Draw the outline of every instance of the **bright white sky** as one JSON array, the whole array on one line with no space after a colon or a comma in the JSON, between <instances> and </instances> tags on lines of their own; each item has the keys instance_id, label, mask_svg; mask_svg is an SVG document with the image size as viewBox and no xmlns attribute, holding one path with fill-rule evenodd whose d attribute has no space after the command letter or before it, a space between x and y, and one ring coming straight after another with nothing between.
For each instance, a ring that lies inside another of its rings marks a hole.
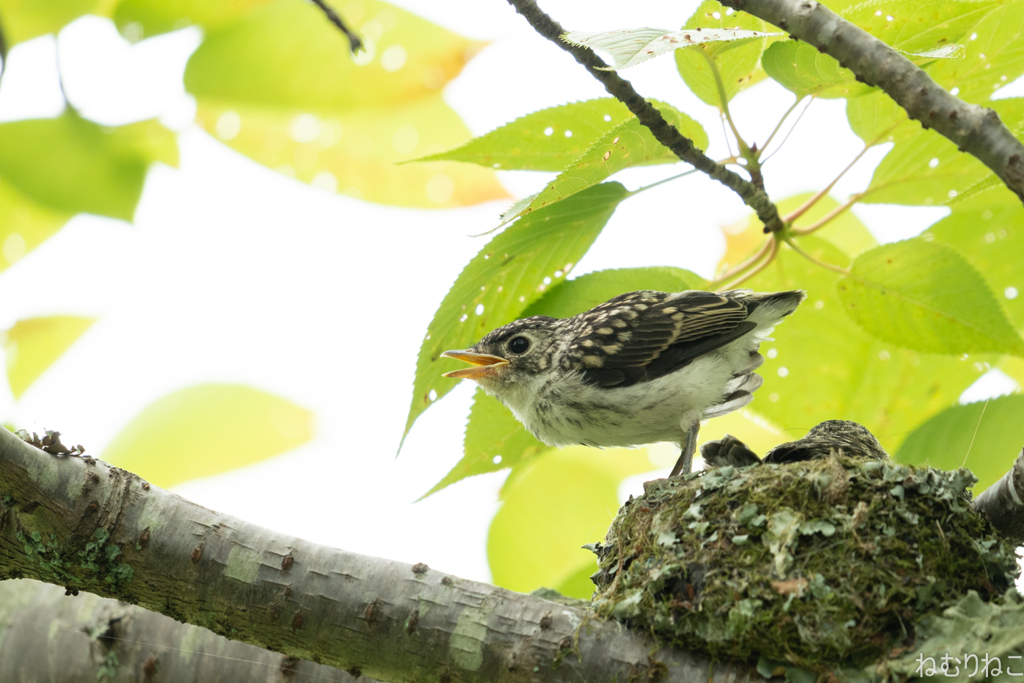
<instances>
[{"instance_id":1,"label":"bright white sky","mask_svg":"<svg viewBox=\"0 0 1024 683\"><path fill-rule=\"evenodd\" d=\"M133 225L84 215L0 277L0 330L28 316L63 314L101 316L101 320L17 402L0 387L0 417L31 429L56 428L97 454L144 405L173 390L203 382L241 382L279 394L317 414L317 438L301 448L254 467L177 487L179 493L207 506L283 532L362 553L413 562L487 582L486 535L504 473L473 478L419 503L413 502L458 461L471 387L461 387L422 417L395 460L410 395L416 353L428 322L454 278L487 239L470 237L494 226L503 203L459 210L421 211L376 206L311 188L250 162L190 125L194 107L180 84L185 62L200 38L189 30L128 46L106 20L86 17L60 34L64 81L69 97L84 115L110 125L158 116L180 131L181 168L153 168ZM606 94L569 56L535 35L503 0L401 0L397 4L473 38L493 41L446 90L446 97L477 135L538 108ZM676 265L707 275L725 246L717 228L747 215L738 199L716 183L696 176L658 188L622 205L574 275L609 267ZM772 197L819 189L857 154L861 143L848 131L841 101L815 102L765 173ZM14 47L0 93L0 120L56 115L62 107L52 36ZM597 30L643 26L678 28L698 2L545 0L542 5L568 29ZM667 100L703 123L712 140L711 157L727 156L716 112L688 94L667 56L623 73L643 95ZM733 112L748 140L763 141L793 96L766 82L734 99ZM947 211L878 206L854 210L881 241L892 241L916 234ZM833 191L839 199L864 187L885 148L872 151ZM517 198L542 188L548 174L506 173L501 179ZM629 172L622 180L632 188L679 171L663 167ZM1001 95L1024 94L1020 80ZM1006 390L997 378L985 392Z\"/></svg>"}]
</instances>

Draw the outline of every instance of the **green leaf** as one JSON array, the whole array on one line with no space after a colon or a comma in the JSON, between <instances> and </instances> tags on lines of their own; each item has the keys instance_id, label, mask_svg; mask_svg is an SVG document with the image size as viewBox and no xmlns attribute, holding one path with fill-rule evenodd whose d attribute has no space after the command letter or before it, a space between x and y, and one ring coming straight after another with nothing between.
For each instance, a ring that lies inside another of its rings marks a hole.
<instances>
[{"instance_id":1,"label":"green leaf","mask_svg":"<svg viewBox=\"0 0 1024 683\"><path fill-rule=\"evenodd\" d=\"M572 317L625 292L641 290L654 290L672 292L700 289L706 286L706 281L690 271L673 267L642 267L603 270L589 273L573 279L564 281L553 287L523 312L522 317L541 315L559 318Z\"/></svg>"},{"instance_id":2,"label":"green leaf","mask_svg":"<svg viewBox=\"0 0 1024 683\"><path fill-rule=\"evenodd\" d=\"M65 352L97 319L73 316L53 316L24 319L17 322L3 334L3 338L8 382L15 399L19 399L31 384Z\"/></svg>"},{"instance_id":3,"label":"green leaf","mask_svg":"<svg viewBox=\"0 0 1024 683\"><path fill-rule=\"evenodd\" d=\"M605 183L581 192L566 200L521 218L491 240L468 264L442 302L429 326L418 356L412 401L405 429L406 435L416 418L434 402L454 388L456 380L441 377L442 373L453 368L448 361L437 362L442 351L469 347L489 331L515 319L554 282L564 277L586 252L603 228L619 203L629 195L620 183Z\"/></svg>"},{"instance_id":4,"label":"green leaf","mask_svg":"<svg viewBox=\"0 0 1024 683\"><path fill-rule=\"evenodd\" d=\"M714 72L716 68L723 84L727 101L764 78L765 74L760 65L761 56L767 46L778 39L777 34L771 33L769 37L756 38L724 43L714 43L677 50L675 56L677 69L687 86L705 103L720 108L724 105L720 100ZM684 24L684 29L707 28L733 28L767 33L774 31L775 27L749 14L726 8L715 0L705 0ZM719 58L726 51L728 56Z\"/></svg>"},{"instance_id":5,"label":"green leaf","mask_svg":"<svg viewBox=\"0 0 1024 683\"><path fill-rule=\"evenodd\" d=\"M491 168L507 170L561 171L578 158L609 130L634 116L626 106L613 98L601 98L550 107L519 118L482 136L471 140L463 146L416 160L421 161L446 160L468 162Z\"/></svg>"},{"instance_id":6,"label":"green leaf","mask_svg":"<svg viewBox=\"0 0 1024 683\"><path fill-rule=\"evenodd\" d=\"M1 15L3 36L7 49L17 44L39 36L58 32L66 25L81 16L88 14L102 14L107 3L96 0L47 0L43 2L36 0L8 0L3 5Z\"/></svg>"},{"instance_id":7,"label":"green leaf","mask_svg":"<svg viewBox=\"0 0 1024 683\"><path fill-rule=\"evenodd\" d=\"M838 98L864 94L871 91L871 87L856 81L854 73L848 69L841 67L835 58L818 50L805 42L796 40L786 40L773 43L764 52L761 63L767 75L801 98L810 95L825 98Z\"/></svg>"},{"instance_id":8,"label":"green leaf","mask_svg":"<svg viewBox=\"0 0 1024 683\"><path fill-rule=\"evenodd\" d=\"M1021 257L1024 252L1024 210L1019 199L1003 187L1002 191L1012 203L972 208L955 207L952 213L931 226L922 237L953 248L983 275L1009 315L1015 329L1024 330L1024 261Z\"/></svg>"},{"instance_id":9,"label":"green leaf","mask_svg":"<svg viewBox=\"0 0 1024 683\"><path fill-rule=\"evenodd\" d=\"M0 123L0 178L16 187L20 193L48 208L67 213L90 213L131 220L141 193L149 165L156 160L173 166L177 165L177 148L174 134L154 120L117 127L104 127L80 117L70 109L57 118L24 120Z\"/></svg>"},{"instance_id":10,"label":"green leaf","mask_svg":"<svg viewBox=\"0 0 1024 683\"><path fill-rule=\"evenodd\" d=\"M572 45L582 46L610 57L612 69L622 70L675 50L690 46L782 36L782 33L770 33L733 29L698 28L675 31L653 28L638 28L599 32L570 32L561 38Z\"/></svg>"},{"instance_id":11,"label":"green leaf","mask_svg":"<svg viewBox=\"0 0 1024 683\"><path fill-rule=\"evenodd\" d=\"M994 174L974 156L959 151L954 143L931 131L921 131L898 141L876 168L863 202L868 203L891 203L909 205L937 205L946 203L988 179ZM1011 131L1024 123L1024 98L991 101L987 105L995 110Z\"/></svg>"},{"instance_id":12,"label":"green leaf","mask_svg":"<svg viewBox=\"0 0 1024 683\"><path fill-rule=\"evenodd\" d=\"M1005 4L1004 0L869 0L852 6L842 12L841 16L891 46L904 52L916 54L925 53L966 41L972 29L995 9Z\"/></svg>"},{"instance_id":13,"label":"green leaf","mask_svg":"<svg viewBox=\"0 0 1024 683\"><path fill-rule=\"evenodd\" d=\"M615 126L594 143L585 153L547 185L519 215L524 215L563 200L583 190L596 185L619 171L636 166L679 162L679 157L656 140L648 128L633 117ZM701 125L685 114L664 103L655 102L664 118L700 149L707 149L708 139Z\"/></svg>"},{"instance_id":14,"label":"green leaf","mask_svg":"<svg viewBox=\"0 0 1024 683\"><path fill-rule=\"evenodd\" d=\"M961 256L951 248L921 239L913 239L878 247L859 256L851 269L838 283L839 294L849 315L867 331L881 340L923 352L953 354L992 352L1024 355L1024 340L1016 333L983 277Z\"/></svg>"},{"instance_id":15,"label":"green leaf","mask_svg":"<svg viewBox=\"0 0 1024 683\"><path fill-rule=\"evenodd\" d=\"M797 438L821 421L829 419L851 419L868 427L891 453L913 427L936 412L956 402L961 393L988 369L984 362L995 358L975 355L968 359L918 353L874 338L846 315L835 288L839 275L800 256L786 245L781 245L776 261L743 285L759 291L775 291L802 288L808 292L808 298L773 334L775 341L763 343L761 351L767 360L758 372L765 380L748 410L770 421L791 438ZM822 237L837 227L831 225L814 236L799 238L799 246L817 259L844 267L851 258ZM760 232L762 226L752 218L749 230Z\"/></svg>"},{"instance_id":16,"label":"green leaf","mask_svg":"<svg viewBox=\"0 0 1024 683\"><path fill-rule=\"evenodd\" d=\"M119 30L125 33L134 33L128 26L135 25L140 29L136 35L140 38L148 37L181 29L188 26L197 25L208 30L236 21L252 10L280 0L234 0L230 2L203 0L161 0L157 2L150 0L119 0L113 14L113 18ZM345 18L348 22L361 18L361 12L353 13L346 11ZM358 3L349 3L352 7Z\"/></svg>"},{"instance_id":17,"label":"green leaf","mask_svg":"<svg viewBox=\"0 0 1024 683\"><path fill-rule=\"evenodd\" d=\"M520 475L506 485L502 506L492 521L488 537L487 551L494 584L524 593L540 587L559 586L560 591L572 597L589 598L593 588L572 579L589 566L596 572L596 559L592 553L580 547L585 543L602 540L619 506L617 488L625 477L653 469L645 449L591 449L583 447L572 447L552 452L528 464Z\"/></svg>"},{"instance_id":18,"label":"green leaf","mask_svg":"<svg viewBox=\"0 0 1024 683\"><path fill-rule=\"evenodd\" d=\"M905 110L901 107L886 93L875 88L866 94L848 98L846 112L851 129L869 146L905 139L912 136L921 134L921 128L917 122L909 120Z\"/></svg>"},{"instance_id":19,"label":"green leaf","mask_svg":"<svg viewBox=\"0 0 1024 683\"><path fill-rule=\"evenodd\" d=\"M1017 394L951 407L939 413L920 426L908 437L894 457L898 462L951 470L966 466L980 479L974 488L975 492L980 492L998 480L1011 466L1024 445L1024 438L1018 430L1012 427L1024 423L1024 395Z\"/></svg>"},{"instance_id":20,"label":"green leaf","mask_svg":"<svg viewBox=\"0 0 1024 683\"><path fill-rule=\"evenodd\" d=\"M323 188L378 203L429 208L460 206L508 197L490 170L444 162L428 164L395 165L399 162L452 148L469 138L469 130L443 99L442 89L482 45L378 0L361 0L357 3L334 3L343 15L360 16L351 26L365 38L368 56L353 59L348 43L313 4L288 0L253 9L235 21L212 28L189 61L185 74L186 90L197 98L197 118L201 126L237 151L269 167Z\"/></svg>"},{"instance_id":21,"label":"green leaf","mask_svg":"<svg viewBox=\"0 0 1024 683\"><path fill-rule=\"evenodd\" d=\"M860 220L851 211L845 211L834 217L814 235L829 242L840 249L850 259L871 248L877 246L876 240ZM841 203L829 196L825 196L820 199L798 219L797 227L806 227L819 221L838 208ZM784 215L799 208L815 194L808 192L785 198L777 203L780 213Z\"/></svg>"},{"instance_id":22,"label":"green leaf","mask_svg":"<svg viewBox=\"0 0 1024 683\"><path fill-rule=\"evenodd\" d=\"M39 205L17 190L10 182L0 179L0 272L22 258L63 227L70 218L70 214L53 210Z\"/></svg>"},{"instance_id":23,"label":"green leaf","mask_svg":"<svg viewBox=\"0 0 1024 683\"><path fill-rule=\"evenodd\" d=\"M504 405L477 388L468 421L464 442L464 456L441 481L434 485L421 499L463 479L480 474L499 471L517 466L539 454L552 449L532 436Z\"/></svg>"},{"instance_id":24,"label":"green leaf","mask_svg":"<svg viewBox=\"0 0 1024 683\"><path fill-rule=\"evenodd\" d=\"M228 384L203 384L185 388L162 397L145 408L113 439L100 456L103 460L134 473L146 480L166 488L188 480L218 474L273 457L308 441L313 436L313 413L278 396L248 386Z\"/></svg>"},{"instance_id":25,"label":"green leaf","mask_svg":"<svg viewBox=\"0 0 1024 683\"><path fill-rule=\"evenodd\" d=\"M984 7L989 3L979 3L978 22L963 29L966 54L963 60L942 60L927 67L928 74L945 88L968 102L987 103L993 93L1024 74L1024 52L1021 47L1024 36L1024 5L1018 0L1005 0L995 3L991 11L984 12ZM953 4L942 2L947 12ZM955 5L970 5L964 2Z\"/></svg>"}]
</instances>

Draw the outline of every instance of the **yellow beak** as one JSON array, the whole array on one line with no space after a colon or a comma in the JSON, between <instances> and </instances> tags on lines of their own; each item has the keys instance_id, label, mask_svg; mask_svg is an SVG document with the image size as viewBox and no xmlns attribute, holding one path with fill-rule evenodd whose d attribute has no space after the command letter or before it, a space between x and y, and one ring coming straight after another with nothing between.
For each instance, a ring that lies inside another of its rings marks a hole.
<instances>
[{"instance_id":1,"label":"yellow beak","mask_svg":"<svg viewBox=\"0 0 1024 683\"><path fill-rule=\"evenodd\" d=\"M446 377L465 379L479 379L490 376L500 367L509 363L506 359L494 355L477 353L469 351L447 351L441 354L441 358L451 358L469 363L473 366L442 374Z\"/></svg>"}]
</instances>

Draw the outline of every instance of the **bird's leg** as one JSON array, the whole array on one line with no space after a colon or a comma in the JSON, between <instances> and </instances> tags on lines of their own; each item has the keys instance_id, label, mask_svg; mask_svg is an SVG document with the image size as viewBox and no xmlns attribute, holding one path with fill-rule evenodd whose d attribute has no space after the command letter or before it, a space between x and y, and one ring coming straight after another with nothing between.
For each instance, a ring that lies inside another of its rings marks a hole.
<instances>
[{"instance_id":1,"label":"bird's leg","mask_svg":"<svg viewBox=\"0 0 1024 683\"><path fill-rule=\"evenodd\" d=\"M669 476L673 477L681 473L685 474L690 472L692 468L692 462L696 447L699 428L699 421L693 424L686 432L683 440L681 446L682 451L680 456L673 468Z\"/></svg>"}]
</instances>

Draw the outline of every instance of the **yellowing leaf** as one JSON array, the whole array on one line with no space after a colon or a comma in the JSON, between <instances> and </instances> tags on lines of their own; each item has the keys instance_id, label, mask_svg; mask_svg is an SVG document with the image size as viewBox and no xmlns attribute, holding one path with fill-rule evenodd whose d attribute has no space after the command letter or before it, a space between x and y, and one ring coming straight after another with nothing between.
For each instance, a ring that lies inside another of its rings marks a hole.
<instances>
[{"instance_id":1,"label":"yellowing leaf","mask_svg":"<svg viewBox=\"0 0 1024 683\"><path fill-rule=\"evenodd\" d=\"M890 343L924 352L958 355L967 353L994 352L1024 356L1024 342L1012 327L985 280L962 256L949 247L919 239L912 239L875 248L860 255L847 275L838 282L839 294L848 314L873 336Z\"/></svg>"},{"instance_id":2,"label":"yellowing leaf","mask_svg":"<svg viewBox=\"0 0 1024 683\"><path fill-rule=\"evenodd\" d=\"M17 190L11 182L0 179L0 272L22 258L63 227L70 217L68 213L53 210L40 205Z\"/></svg>"},{"instance_id":3,"label":"yellowing leaf","mask_svg":"<svg viewBox=\"0 0 1024 683\"><path fill-rule=\"evenodd\" d=\"M540 587L556 587L561 592L572 597L589 598L593 590L588 581L573 580L589 567L596 572L596 559L592 552L580 548L583 544L602 540L619 507L617 488L625 477L653 469L645 449L593 449L579 446L553 451L526 466L524 471L506 484L501 507L491 523L487 545L488 559L495 584L515 591L528 592Z\"/></svg>"},{"instance_id":4,"label":"yellowing leaf","mask_svg":"<svg viewBox=\"0 0 1024 683\"><path fill-rule=\"evenodd\" d=\"M148 37L176 30L192 25L198 25L207 30L235 21L254 9L279 0L233 0L229 2L222 0L161 0L157 3L150 0L120 0L114 11L113 18L119 29L125 33L131 33L129 26L134 25L140 28L141 37Z\"/></svg>"},{"instance_id":5,"label":"yellowing leaf","mask_svg":"<svg viewBox=\"0 0 1024 683\"><path fill-rule=\"evenodd\" d=\"M347 41L313 4L282 0L247 11L233 21L216 24L190 59L185 74L186 89L197 98L199 125L236 150L265 165L318 186L374 202L428 208L460 206L508 197L491 170L446 163L395 165L403 161L452 148L469 138L469 130L442 99L442 89L482 45L464 38L384 2L369 0L334 4L366 41L366 57L352 57Z\"/></svg>"},{"instance_id":6,"label":"yellowing leaf","mask_svg":"<svg viewBox=\"0 0 1024 683\"><path fill-rule=\"evenodd\" d=\"M245 385L205 384L188 387L164 396L143 409L114 439L100 456L105 461L128 470L153 483L166 488L188 480L217 474L261 461L284 452L308 441L313 436L313 413L275 395Z\"/></svg>"},{"instance_id":7,"label":"yellowing leaf","mask_svg":"<svg viewBox=\"0 0 1024 683\"><path fill-rule=\"evenodd\" d=\"M107 3L93 0L5 0L2 9L2 22L3 38L8 49L14 45L42 35L59 32L61 28L75 19L86 14L100 14Z\"/></svg>"},{"instance_id":8,"label":"yellowing leaf","mask_svg":"<svg viewBox=\"0 0 1024 683\"><path fill-rule=\"evenodd\" d=\"M18 399L33 382L51 365L94 323L96 319L72 316L54 316L25 319L19 321L3 335L8 381L14 398Z\"/></svg>"},{"instance_id":9,"label":"yellowing leaf","mask_svg":"<svg viewBox=\"0 0 1024 683\"><path fill-rule=\"evenodd\" d=\"M75 213L85 212L131 220L142 191L148 167L154 161L177 165L177 146L174 134L154 120L117 127L104 127L82 118L70 109L57 118L14 121L0 124L0 178L16 187L20 193L40 204L56 211Z\"/></svg>"}]
</instances>

